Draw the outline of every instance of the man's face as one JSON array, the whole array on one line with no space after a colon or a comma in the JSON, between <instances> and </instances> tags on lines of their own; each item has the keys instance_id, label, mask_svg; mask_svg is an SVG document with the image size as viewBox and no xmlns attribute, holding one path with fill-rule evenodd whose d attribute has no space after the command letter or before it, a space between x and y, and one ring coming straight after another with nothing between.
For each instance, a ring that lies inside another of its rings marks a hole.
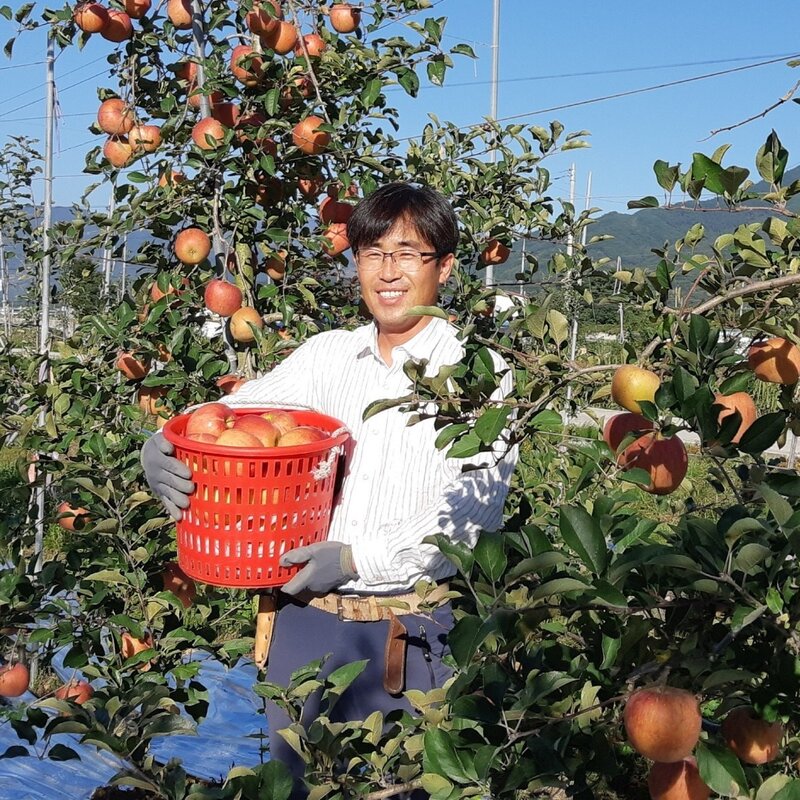
<instances>
[{"instance_id":1,"label":"man's face","mask_svg":"<svg viewBox=\"0 0 800 800\"><path fill-rule=\"evenodd\" d=\"M385 258L380 269L368 271L359 267L358 272L362 297L382 333L415 335L428 322L427 318L415 316L406 316L406 312L415 306L431 306L437 304L439 286L446 282L451 272L454 258L451 253L438 259L432 257L426 258L418 271L405 273L389 257ZM433 252L437 248L423 238L412 224L399 220L384 236L369 245L387 253L408 248L421 252Z\"/></svg>"}]
</instances>

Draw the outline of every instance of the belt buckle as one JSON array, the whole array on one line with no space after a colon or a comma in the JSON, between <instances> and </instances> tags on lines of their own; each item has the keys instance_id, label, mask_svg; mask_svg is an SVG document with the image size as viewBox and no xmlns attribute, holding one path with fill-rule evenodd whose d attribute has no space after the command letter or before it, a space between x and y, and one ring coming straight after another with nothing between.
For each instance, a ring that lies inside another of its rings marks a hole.
<instances>
[{"instance_id":1,"label":"belt buckle","mask_svg":"<svg viewBox=\"0 0 800 800\"><path fill-rule=\"evenodd\" d=\"M344 616L344 599L357 600L361 598L357 593L346 594L336 593L337 618L341 621L352 621Z\"/></svg>"}]
</instances>

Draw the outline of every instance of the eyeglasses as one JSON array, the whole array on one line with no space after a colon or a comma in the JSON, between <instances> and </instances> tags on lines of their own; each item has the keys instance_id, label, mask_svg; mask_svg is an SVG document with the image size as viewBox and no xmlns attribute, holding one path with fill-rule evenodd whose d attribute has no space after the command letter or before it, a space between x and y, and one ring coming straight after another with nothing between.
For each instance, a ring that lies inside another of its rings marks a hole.
<instances>
[{"instance_id":1,"label":"eyeglasses","mask_svg":"<svg viewBox=\"0 0 800 800\"><path fill-rule=\"evenodd\" d=\"M405 272L411 272L418 271L426 261L432 258L438 258L438 252L423 252L406 248L389 252L385 252L375 247L356 251L355 258L358 267L365 271L376 271L382 268L385 258L388 257L397 268Z\"/></svg>"}]
</instances>

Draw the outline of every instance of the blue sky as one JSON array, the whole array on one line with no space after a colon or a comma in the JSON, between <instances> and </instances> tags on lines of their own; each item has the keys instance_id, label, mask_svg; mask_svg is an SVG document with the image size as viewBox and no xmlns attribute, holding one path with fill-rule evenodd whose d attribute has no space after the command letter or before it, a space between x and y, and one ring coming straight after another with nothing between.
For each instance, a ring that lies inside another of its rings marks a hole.
<instances>
[{"instance_id":1,"label":"blue sky","mask_svg":"<svg viewBox=\"0 0 800 800\"><path fill-rule=\"evenodd\" d=\"M800 164L800 108L790 101L764 118L702 142L713 129L734 124L763 111L800 81L800 68L789 69L781 59L771 65L742 69L756 63L799 53L800 3L776 0L765 6L739 0L697 0L543 3L532 0L501 0L499 117L532 125L559 119L568 130L589 129L592 147L553 158L547 165L555 179L554 195L568 196L567 169L576 163L576 203L583 208L588 175L592 173L592 204L606 211L625 211L626 200L659 193L651 168L656 158L688 164L694 151L710 152L723 143L732 144L724 163L747 166L755 176L753 154L774 127L790 152L790 165ZM428 111L462 126L479 122L490 110L492 0L434 0L434 8L426 13L449 18L444 43L470 42L478 56L477 62L458 56L456 69L448 72L444 89L424 87L415 101L398 91L390 96L401 111L401 136L411 136L422 130ZM102 72L111 45L95 35L82 52L72 49L58 56L56 76L62 115L57 132L54 193L57 204L69 204L93 178L80 176L85 152L99 139L87 130L97 109L96 86L107 85ZM17 41L12 61L0 62L0 141L16 133L44 139L44 63L43 36L27 33ZM738 71L623 97L551 111L544 110L730 70ZM14 31L14 24L1 20L0 36L4 42ZM99 206L107 196L101 190L92 195Z\"/></svg>"}]
</instances>

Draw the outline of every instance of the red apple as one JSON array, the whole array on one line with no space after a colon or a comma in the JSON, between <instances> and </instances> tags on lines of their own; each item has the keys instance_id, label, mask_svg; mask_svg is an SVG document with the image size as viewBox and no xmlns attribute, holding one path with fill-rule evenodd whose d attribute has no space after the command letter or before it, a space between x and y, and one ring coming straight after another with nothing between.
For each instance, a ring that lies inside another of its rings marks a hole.
<instances>
[{"instance_id":1,"label":"red apple","mask_svg":"<svg viewBox=\"0 0 800 800\"><path fill-rule=\"evenodd\" d=\"M694 758L689 757L680 761L671 763L654 763L651 768L647 780L651 800L708 800L711 793L709 788L702 780Z\"/></svg>"},{"instance_id":2,"label":"red apple","mask_svg":"<svg viewBox=\"0 0 800 800\"><path fill-rule=\"evenodd\" d=\"M233 430L237 430L244 431L251 434L256 437L263 446L268 447L274 447L278 439L281 434L277 426L262 416L257 414L249 414L237 418L232 427Z\"/></svg>"},{"instance_id":3,"label":"red apple","mask_svg":"<svg viewBox=\"0 0 800 800\"><path fill-rule=\"evenodd\" d=\"M176 562L169 562L165 566L162 576L164 591L170 591L178 598L186 609L191 606L196 596L196 585L193 579L186 575Z\"/></svg>"},{"instance_id":4,"label":"red apple","mask_svg":"<svg viewBox=\"0 0 800 800\"><path fill-rule=\"evenodd\" d=\"M217 439L216 444L221 446L247 448L254 447L261 448L263 446L260 440L254 435L246 431L231 428L224 431Z\"/></svg>"},{"instance_id":5,"label":"red apple","mask_svg":"<svg viewBox=\"0 0 800 800\"><path fill-rule=\"evenodd\" d=\"M281 435L298 426L297 421L291 413L284 410L277 409L264 412L260 415L277 427Z\"/></svg>"},{"instance_id":6,"label":"red apple","mask_svg":"<svg viewBox=\"0 0 800 800\"><path fill-rule=\"evenodd\" d=\"M623 714L624 723L630 744L639 754L658 762L667 763L680 761L691 754L700 736L702 721L697 697L689 691L667 686L655 686L635 691L628 699Z\"/></svg>"},{"instance_id":7,"label":"red apple","mask_svg":"<svg viewBox=\"0 0 800 800\"><path fill-rule=\"evenodd\" d=\"M148 634L142 639L134 637L128 632L124 632L121 637L121 652L123 659L127 659L143 651L153 647L152 635ZM136 667L140 672L146 672L150 670L151 666L151 662L143 662Z\"/></svg>"},{"instance_id":8,"label":"red apple","mask_svg":"<svg viewBox=\"0 0 800 800\"><path fill-rule=\"evenodd\" d=\"M17 697L21 695L28 689L30 678L30 674L27 666L21 662L17 662L0 667L0 697Z\"/></svg>"},{"instance_id":9,"label":"red apple","mask_svg":"<svg viewBox=\"0 0 800 800\"><path fill-rule=\"evenodd\" d=\"M189 436L202 433L218 437L233 424L235 417L232 410L223 403L208 403L192 412L186 424L185 435Z\"/></svg>"},{"instance_id":10,"label":"red apple","mask_svg":"<svg viewBox=\"0 0 800 800\"><path fill-rule=\"evenodd\" d=\"M317 442L322 440L328 438L328 434L315 427L309 426L298 426L281 435L276 446L283 447L287 447Z\"/></svg>"},{"instance_id":11,"label":"red apple","mask_svg":"<svg viewBox=\"0 0 800 800\"><path fill-rule=\"evenodd\" d=\"M204 299L206 307L211 311L223 317L229 317L242 306L243 295L240 289L230 282L216 278L212 278L205 288Z\"/></svg>"},{"instance_id":12,"label":"red apple","mask_svg":"<svg viewBox=\"0 0 800 800\"><path fill-rule=\"evenodd\" d=\"M94 690L90 683L84 680L77 680L73 679L63 685L56 690L54 694L55 698L59 700L71 700L77 704L81 705L87 701L93 696Z\"/></svg>"}]
</instances>

